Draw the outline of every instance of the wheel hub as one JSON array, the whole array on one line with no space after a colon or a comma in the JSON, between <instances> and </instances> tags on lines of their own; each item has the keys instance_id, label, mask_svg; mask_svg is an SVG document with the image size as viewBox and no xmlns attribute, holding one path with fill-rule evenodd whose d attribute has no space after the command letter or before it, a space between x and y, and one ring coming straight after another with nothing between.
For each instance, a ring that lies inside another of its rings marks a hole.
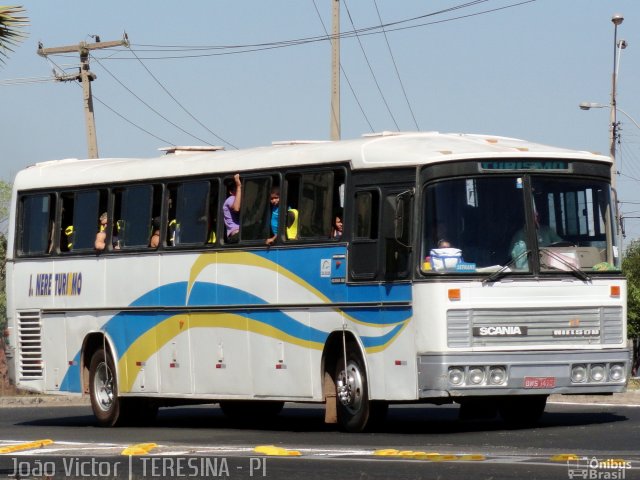
<instances>
[{"instance_id":1,"label":"wheel hub","mask_svg":"<svg viewBox=\"0 0 640 480\"><path fill-rule=\"evenodd\" d=\"M97 369L94 381L94 389L99 405L102 410L107 411L112 407L114 400L113 376L109 368L106 363L101 363Z\"/></svg>"},{"instance_id":2,"label":"wheel hub","mask_svg":"<svg viewBox=\"0 0 640 480\"><path fill-rule=\"evenodd\" d=\"M343 370L338 374L337 383L337 395L341 404L349 410L356 411L360 408L362 401L363 385L362 374L359 369L358 365L353 362L348 362L346 372Z\"/></svg>"}]
</instances>

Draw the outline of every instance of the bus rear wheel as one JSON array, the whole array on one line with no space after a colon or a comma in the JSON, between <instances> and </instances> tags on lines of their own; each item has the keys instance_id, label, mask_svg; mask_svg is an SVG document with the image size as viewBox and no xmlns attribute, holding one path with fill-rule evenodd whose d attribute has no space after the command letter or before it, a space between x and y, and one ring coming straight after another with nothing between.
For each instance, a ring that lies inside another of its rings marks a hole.
<instances>
[{"instance_id":1,"label":"bus rear wheel","mask_svg":"<svg viewBox=\"0 0 640 480\"><path fill-rule=\"evenodd\" d=\"M352 348L347 354L346 363L343 356L337 361L335 377L337 413L338 424L344 430L350 432L361 432L384 419L389 405L385 402L373 402L369 400L368 389L368 382L363 361L360 354Z\"/></svg>"},{"instance_id":2,"label":"bus rear wheel","mask_svg":"<svg viewBox=\"0 0 640 480\"><path fill-rule=\"evenodd\" d=\"M117 425L122 419L122 401L118 398L117 381L115 375L115 369L114 362L110 353L101 348L96 351L91 358L89 383L91 403L94 414L100 426L109 427Z\"/></svg>"}]
</instances>

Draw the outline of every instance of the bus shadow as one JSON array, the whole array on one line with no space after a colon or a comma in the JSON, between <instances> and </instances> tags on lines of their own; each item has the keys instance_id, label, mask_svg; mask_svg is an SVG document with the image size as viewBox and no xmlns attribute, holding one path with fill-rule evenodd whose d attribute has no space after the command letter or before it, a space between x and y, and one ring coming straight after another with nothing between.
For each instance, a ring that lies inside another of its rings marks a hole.
<instances>
[{"instance_id":1,"label":"bus shadow","mask_svg":"<svg viewBox=\"0 0 640 480\"><path fill-rule=\"evenodd\" d=\"M626 416L611 412L594 411L568 412L545 412L535 427L511 427L497 417L469 420L459 420L457 407L412 406L408 407L396 406L391 408L385 420L368 431L372 433L413 434L457 434L462 433L541 429L560 427L585 426L616 423L628 420ZM286 407L278 416L266 418L248 417L244 419L226 417L218 407L213 405L208 407L198 406L162 408L155 420L147 425L135 426L146 430L165 429L191 429L195 430L212 429L250 430L284 432L337 432L338 428L334 425L324 423L324 409L318 406ZM23 426L56 427L98 427L93 414L72 416L35 419L16 424Z\"/></svg>"}]
</instances>

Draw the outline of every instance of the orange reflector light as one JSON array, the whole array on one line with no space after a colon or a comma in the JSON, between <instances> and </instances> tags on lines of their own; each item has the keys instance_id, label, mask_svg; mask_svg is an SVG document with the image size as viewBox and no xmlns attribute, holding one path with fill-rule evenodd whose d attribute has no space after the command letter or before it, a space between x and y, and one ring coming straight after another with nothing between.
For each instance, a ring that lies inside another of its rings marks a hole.
<instances>
[{"instance_id":1,"label":"orange reflector light","mask_svg":"<svg viewBox=\"0 0 640 480\"><path fill-rule=\"evenodd\" d=\"M449 300L453 301L457 301L461 299L461 293L460 289L449 289L448 292L448 296Z\"/></svg>"},{"instance_id":2,"label":"orange reflector light","mask_svg":"<svg viewBox=\"0 0 640 480\"><path fill-rule=\"evenodd\" d=\"M610 296L613 297L620 297L620 286L611 286L610 289Z\"/></svg>"}]
</instances>

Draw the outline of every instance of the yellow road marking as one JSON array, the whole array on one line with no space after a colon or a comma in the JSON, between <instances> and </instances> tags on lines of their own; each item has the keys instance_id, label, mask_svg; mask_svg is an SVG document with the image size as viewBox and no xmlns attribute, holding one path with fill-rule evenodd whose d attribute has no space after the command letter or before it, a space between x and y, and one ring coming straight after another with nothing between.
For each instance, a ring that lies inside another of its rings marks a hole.
<instances>
[{"instance_id":1,"label":"yellow road marking","mask_svg":"<svg viewBox=\"0 0 640 480\"><path fill-rule=\"evenodd\" d=\"M52 444L55 442L50 439L42 439L44 440L39 440L31 442L13 445L8 446L0 448L0 454L7 453L12 453L18 451L25 450L29 450L38 448L42 448L43 446Z\"/></svg>"},{"instance_id":2,"label":"yellow road marking","mask_svg":"<svg viewBox=\"0 0 640 480\"><path fill-rule=\"evenodd\" d=\"M153 449L157 447L157 444L153 443L141 443L143 444L138 444L130 446L124 449L121 453L121 455L133 456L136 455L145 455L149 453Z\"/></svg>"},{"instance_id":3,"label":"yellow road marking","mask_svg":"<svg viewBox=\"0 0 640 480\"><path fill-rule=\"evenodd\" d=\"M255 453L260 453L265 455L278 456L302 456L301 452L294 450L290 450L272 445L265 445L261 446L258 446L254 448Z\"/></svg>"}]
</instances>

